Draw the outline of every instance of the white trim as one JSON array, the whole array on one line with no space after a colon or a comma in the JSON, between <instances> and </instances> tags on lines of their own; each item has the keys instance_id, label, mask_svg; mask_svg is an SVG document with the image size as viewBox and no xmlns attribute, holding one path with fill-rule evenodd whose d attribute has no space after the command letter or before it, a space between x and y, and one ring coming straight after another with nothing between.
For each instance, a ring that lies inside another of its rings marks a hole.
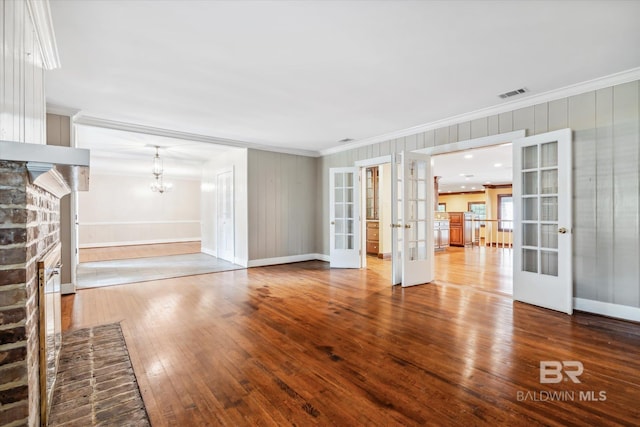
<instances>
[{"instance_id":1,"label":"white trim","mask_svg":"<svg viewBox=\"0 0 640 427\"><path fill-rule=\"evenodd\" d=\"M253 267L257 267L273 265L299 262L315 260L320 260L324 261L329 262L329 257L325 255L314 253L307 254L279 257L271 258L266 258L253 260L249 260L247 265L249 268Z\"/></svg>"},{"instance_id":2,"label":"white trim","mask_svg":"<svg viewBox=\"0 0 640 427\"><path fill-rule=\"evenodd\" d=\"M217 258L217 253L215 249L212 249L201 247L201 252L203 253Z\"/></svg>"},{"instance_id":3,"label":"white trim","mask_svg":"<svg viewBox=\"0 0 640 427\"><path fill-rule=\"evenodd\" d=\"M67 107L48 103L46 105L46 113L68 117L72 119L82 110Z\"/></svg>"},{"instance_id":4,"label":"white trim","mask_svg":"<svg viewBox=\"0 0 640 427\"><path fill-rule=\"evenodd\" d=\"M317 258L315 259L326 262L330 262L330 256L325 254L315 254Z\"/></svg>"},{"instance_id":5,"label":"white trim","mask_svg":"<svg viewBox=\"0 0 640 427\"><path fill-rule=\"evenodd\" d=\"M526 136L526 130L519 130L511 132L473 139L451 143L415 150L413 152L431 155L436 155L484 147L491 146L503 143L509 143L516 139L522 138Z\"/></svg>"},{"instance_id":6,"label":"white trim","mask_svg":"<svg viewBox=\"0 0 640 427\"><path fill-rule=\"evenodd\" d=\"M244 258L234 257L234 264L242 266L242 267L246 268L248 267L248 263L246 258Z\"/></svg>"},{"instance_id":7,"label":"white trim","mask_svg":"<svg viewBox=\"0 0 640 427\"><path fill-rule=\"evenodd\" d=\"M61 294L64 295L71 294L75 294L76 292L76 288L73 283L64 283L62 284L61 285Z\"/></svg>"},{"instance_id":8,"label":"white trim","mask_svg":"<svg viewBox=\"0 0 640 427\"><path fill-rule=\"evenodd\" d=\"M371 166L375 166L392 162L392 155L384 155L386 156L381 156L373 158L363 160L359 160L354 162L354 166L364 168Z\"/></svg>"},{"instance_id":9,"label":"white trim","mask_svg":"<svg viewBox=\"0 0 640 427\"><path fill-rule=\"evenodd\" d=\"M59 57L49 4L49 0L27 0L26 2L34 27L36 35L40 48L43 61L43 67L47 70L59 69L61 65Z\"/></svg>"},{"instance_id":10,"label":"white trim","mask_svg":"<svg viewBox=\"0 0 640 427\"><path fill-rule=\"evenodd\" d=\"M221 145L238 148L248 148L288 154L298 155L310 157L318 157L320 152L309 150L271 146L269 145L229 139L185 132L148 126L109 120L100 118L81 115L74 119L74 124L145 134L192 141Z\"/></svg>"},{"instance_id":11,"label":"white trim","mask_svg":"<svg viewBox=\"0 0 640 427\"><path fill-rule=\"evenodd\" d=\"M348 144L321 150L320 155L325 156L373 144L449 126L512 111L519 109L592 91L612 86L640 80L640 67L617 73L557 89L506 102L493 106L408 128L352 142Z\"/></svg>"},{"instance_id":12,"label":"white trim","mask_svg":"<svg viewBox=\"0 0 640 427\"><path fill-rule=\"evenodd\" d=\"M22 161L54 164L59 165L78 166L89 167L90 163L90 151L86 149L73 148L69 147L17 142L0 140L0 159L14 161Z\"/></svg>"},{"instance_id":13,"label":"white trim","mask_svg":"<svg viewBox=\"0 0 640 427\"><path fill-rule=\"evenodd\" d=\"M618 304L573 297L574 310L577 310L602 315L636 322L640 322L640 308Z\"/></svg>"},{"instance_id":14,"label":"white trim","mask_svg":"<svg viewBox=\"0 0 640 427\"><path fill-rule=\"evenodd\" d=\"M99 222L79 222L79 226L98 226L121 225L133 225L156 224L174 224L195 223L200 224L201 220L170 220L168 221L121 221Z\"/></svg>"},{"instance_id":15,"label":"white trim","mask_svg":"<svg viewBox=\"0 0 640 427\"><path fill-rule=\"evenodd\" d=\"M161 239L147 240L131 241L109 242L87 243L81 243L79 246L80 249L121 246L147 245L151 244L182 243L183 242L199 242L201 241L200 237L189 237L185 238L177 238Z\"/></svg>"}]
</instances>

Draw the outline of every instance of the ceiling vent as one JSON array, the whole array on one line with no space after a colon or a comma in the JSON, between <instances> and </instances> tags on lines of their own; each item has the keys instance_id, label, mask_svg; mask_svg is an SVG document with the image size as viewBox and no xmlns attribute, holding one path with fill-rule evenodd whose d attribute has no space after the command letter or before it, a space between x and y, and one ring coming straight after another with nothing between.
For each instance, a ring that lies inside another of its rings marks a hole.
<instances>
[{"instance_id":1,"label":"ceiling vent","mask_svg":"<svg viewBox=\"0 0 640 427\"><path fill-rule=\"evenodd\" d=\"M338 142L343 143L348 143L354 141L352 138L345 138L343 139L338 141Z\"/></svg>"},{"instance_id":2,"label":"ceiling vent","mask_svg":"<svg viewBox=\"0 0 640 427\"><path fill-rule=\"evenodd\" d=\"M513 90L499 95L500 98L504 99L522 94L529 91L525 88L518 88L520 89Z\"/></svg>"}]
</instances>

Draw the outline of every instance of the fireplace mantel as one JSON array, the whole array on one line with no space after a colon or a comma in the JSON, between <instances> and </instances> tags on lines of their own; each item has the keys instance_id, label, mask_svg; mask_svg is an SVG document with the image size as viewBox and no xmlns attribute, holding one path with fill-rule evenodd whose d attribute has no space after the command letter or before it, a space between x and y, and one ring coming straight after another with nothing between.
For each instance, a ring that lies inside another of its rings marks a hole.
<instances>
[{"instance_id":1,"label":"fireplace mantel","mask_svg":"<svg viewBox=\"0 0 640 427\"><path fill-rule=\"evenodd\" d=\"M8 141L0 141L0 160L27 162L27 167L32 183L41 187L60 198L71 191L87 191L89 187L89 175L90 155L89 150L83 149Z\"/></svg>"}]
</instances>

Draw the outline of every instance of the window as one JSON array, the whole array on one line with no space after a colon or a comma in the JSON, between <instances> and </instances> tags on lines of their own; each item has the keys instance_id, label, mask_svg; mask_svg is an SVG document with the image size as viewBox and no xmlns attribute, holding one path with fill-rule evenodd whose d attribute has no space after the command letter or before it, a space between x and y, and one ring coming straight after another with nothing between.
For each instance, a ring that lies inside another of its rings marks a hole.
<instances>
[{"instance_id":1,"label":"window","mask_svg":"<svg viewBox=\"0 0 640 427\"><path fill-rule=\"evenodd\" d=\"M513 199L511 194L499 194L498 197L498 209L499 231L507 231L509 232L513 230Z\"/></svg>"},{"instance_id":2,"label":"window","mask_svg":"<svg viewBox=\"0 0 640 427\"><path fill-rule=\"evenodd\" d=\"M468 202L468 210L469 212L473 212L476 220L482 220L486 219L486 207L485 202Z\"/></svg>"},{"instance_id":3,"label":"window","mask_svg":"<svg viewBox=\"0 0 640 427\"><path fill-rule=\"evenodd\" d=\"M446 212L446 203L438 203L438 212Z\"/></svg>"}]
</instances>

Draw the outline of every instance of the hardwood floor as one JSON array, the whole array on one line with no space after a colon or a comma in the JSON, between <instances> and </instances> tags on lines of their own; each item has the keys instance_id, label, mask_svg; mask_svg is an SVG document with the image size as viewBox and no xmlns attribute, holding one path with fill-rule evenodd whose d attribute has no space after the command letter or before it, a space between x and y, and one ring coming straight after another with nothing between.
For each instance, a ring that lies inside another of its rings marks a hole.
<instances>
[{"instance_id":1,"label":"hardwood floor","mask_svg":"<svg viewBox=\"0 0 640 427\"><path fill-rule=\"evenodd\" d=\"M199 241L196 242L181 242L158 244L122 246L108 247L84 248L80 249L79 254L79 260L81 263L86 262L115 260L174 255L197 253L201 253L201 245Z\"/></svg>"},{"instance_id":2,"label":"hardwood floor","mask_svg":"<svg viewBox=\"0 0 640 427\"><path fill-rule=\"evenodd\" d=\"M582 313L571 316L523 304L479 287L432 284L403 289L388 286L387 263L360 270L331 270L326 263L316 261L80 291L74 296L63 297L63 325L66 330L120 321L142 394L153 426L214 425L466 425L637 425L640 415L640 325ZM579 383L540 384L539 361L580 361L585 367ZM600 397L605 393L606 401L586 400Z\"/></svg>"},{"instance_id":3,"label":"hardwood floor","mask_svg":"<svg viewBox=\"0 0 640 427\"><path fill-rule=\"evenodd\" d=\"M446 251L437 252L435 258L435 278L438 283L456 284L473 287L480 290L511 296L513 293L512 264L513 250L509 248L495 247L475 247L448 247Z\"/></svg>"}]
</instances>

